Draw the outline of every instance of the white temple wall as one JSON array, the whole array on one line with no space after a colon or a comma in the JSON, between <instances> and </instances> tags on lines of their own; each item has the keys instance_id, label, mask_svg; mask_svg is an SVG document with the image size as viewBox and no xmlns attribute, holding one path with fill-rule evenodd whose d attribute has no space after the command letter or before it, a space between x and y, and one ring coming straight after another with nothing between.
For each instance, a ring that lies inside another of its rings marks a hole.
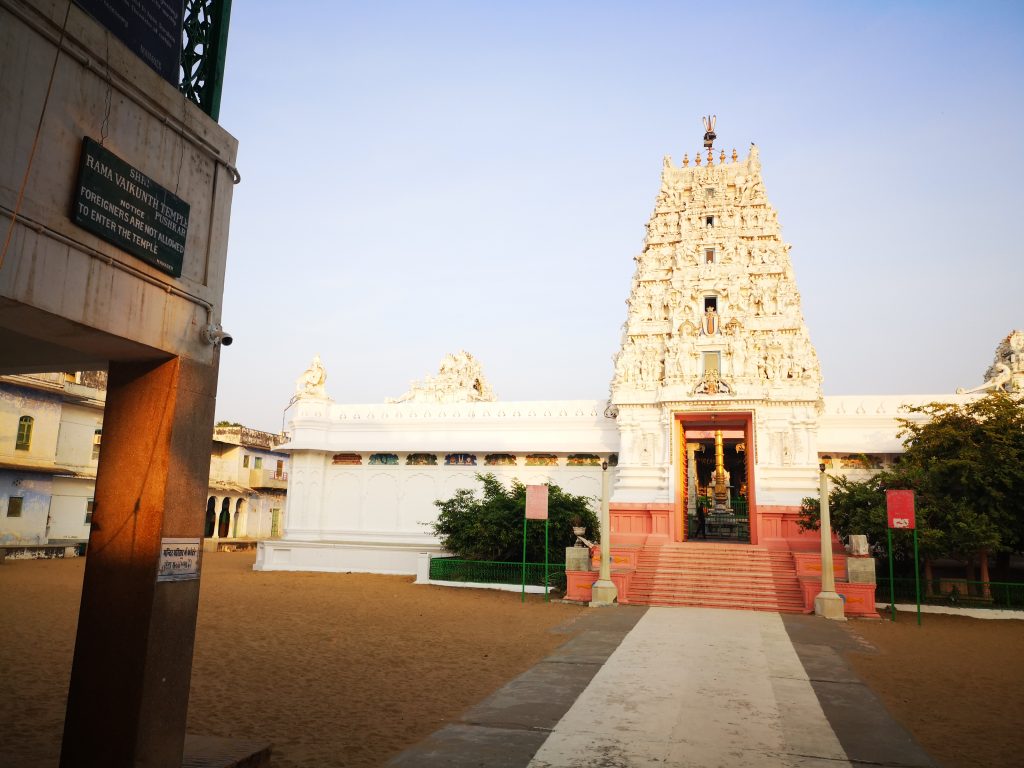
<instances>
[{"instance_id":1,"label":"white temple wall","mask_svg":"<svg viewBox=\"0 0 1024 768\"><path fill-rule=\"evenodd\" d=\"M288 492L285 507L284 539L299 538L318 530L322 521L324 474L329 458L325 454L313 451L298 451L292 453Z\"/></svg>"},{"instance_id":2,"label":"white temple wall","mask_svg":"<svg viewBox=\"0 0 1024 768\"><path fill-rule=\"evenodd\" d=\"M493 474L508 487L515 478L526 484L555 483L567 492L593 499L593 509L598 512L602 469L598 466L567 466L563 455L560 466L481 466L471 467L405 465L408 454L398 454L400 465L325 466L324 470L322 510L315 531L318 540L329 541L382 536L391 539L434 541L428 526L436 520L438 510L434 501L451 498L459 489L468 488L479 494L482 487L476 478L476 472ZM316 459L296 454L293 460L293 485L289 492L285 526L285 539L295 539L310 535L311 530L304 506L310 503L311 477L320 473L321 465Z\"/></svg>"}]
</instances>

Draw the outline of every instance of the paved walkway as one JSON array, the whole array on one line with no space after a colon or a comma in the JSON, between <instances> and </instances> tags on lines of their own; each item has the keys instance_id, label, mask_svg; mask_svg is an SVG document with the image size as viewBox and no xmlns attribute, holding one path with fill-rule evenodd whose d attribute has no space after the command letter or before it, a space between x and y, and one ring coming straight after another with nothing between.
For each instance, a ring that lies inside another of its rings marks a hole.
<instances>
[{"instance_id":1,"label":"paved walkway","mask_svg":"<svg viewBox=\"0 0 1024 768\"><path fill-rule=\"evenodd\" d=\"M393 766L505 766L512 768L573 768L577 767L636 768L651 766L893 766L923 768L934 765L849 669L838 652L857 643L840 625L813 617L695 608L644 608L621 606L587 613L575 629L583 630L549 657L449 725L393 760Z\"/></svg>"}]
</instances>

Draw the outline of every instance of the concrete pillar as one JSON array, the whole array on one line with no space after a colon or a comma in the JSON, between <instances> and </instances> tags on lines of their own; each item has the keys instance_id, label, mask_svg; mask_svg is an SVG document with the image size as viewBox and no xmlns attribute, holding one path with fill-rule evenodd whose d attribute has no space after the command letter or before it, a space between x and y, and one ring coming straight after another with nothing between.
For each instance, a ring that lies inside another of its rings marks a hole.
<instances>
[{"instance_id":1,"label":"concrete pillar","mask_svg":"<svg viewBox=\"0 0 1024 768\"><path fill-rule=\"evenodd\" d=\"M430 553L418 553L416 564L416 579L415 583L420 584L429 583L429 579L431 555Z\"/></svg>"},{"instance_id":2,"label":"concrete pillar","mask_svg":"<svg viewBox=\"0 0 1024 768\"><path fill-rule=\"evenodd\" d=\"M844 620L844 605L841 597L835 590L832 544L832 532L830 518L828 480L824 464L820 465L820 523L821 569L822 574L821 591L814 599L815 614L831 619Z\"/></svg>"},{"instance_id":3,"label":"concrete pillar","mask_svg":"<svg viewBox=\"0 0 1024 768\"><path fill-rule=\"evenodd\" d=\"M145 766L149 768L181 768L200 580L156 582L161 538L202 538L209 463L218 368L177 357L163 362L110 363L104 426L104 445L96 482L94 515L88 550L60 761L62 768L82 766Z\"/></svg>"}]
</instances>

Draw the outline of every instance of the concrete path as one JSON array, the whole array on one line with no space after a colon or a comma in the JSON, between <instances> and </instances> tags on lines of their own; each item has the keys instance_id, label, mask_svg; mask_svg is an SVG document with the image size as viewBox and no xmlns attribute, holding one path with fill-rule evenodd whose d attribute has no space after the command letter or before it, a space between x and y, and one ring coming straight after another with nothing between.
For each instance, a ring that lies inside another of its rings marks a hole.
<instances>
[{"instance_id":1,"label":"concrete path","mask_svg":"<svg viewBox=\"0 0 1024 768\"><path fill-rule=\"evenodd\" d=\"M586 766L780 766L849 765L844 751L823 713L778 613L699 609L651 608L605 665L541 747L530 764L531 768Z\"/></svg>"},{"instance_id":2,"label":"concrete path","mask_svg":"<svg viewBox=\"0 0 1024 768\"><path fill-rule=\"evenodd\" d=\"M587 613L579 626L584 630L540 664L389 764L400 766L507 766L511 768L638 768L650 766L798 766L803 767L864 765L927 768L934 764L850 670L838 651L857 645L853 635L841 625L814 617L696 608L644 608L621 606Z\"/></svg>"}]
</instances>

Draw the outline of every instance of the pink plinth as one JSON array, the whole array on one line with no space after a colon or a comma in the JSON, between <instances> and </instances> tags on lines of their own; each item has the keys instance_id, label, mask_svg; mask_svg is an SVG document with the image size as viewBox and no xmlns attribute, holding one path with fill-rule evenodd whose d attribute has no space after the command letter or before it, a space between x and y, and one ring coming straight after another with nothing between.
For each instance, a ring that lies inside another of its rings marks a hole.
<instances>
[{"instance_id":1,"label":"pink plinth","mask_svg":"<svg viewBox=\"0 0 1024 768\"><path fill-rule=\"evenodd\" d=\"M879 618L875 604L875 584L840 582L835 583L836 591L844 600L844 612L846 616L855 616L873 618ZM805 612L814 613L814 599L821 591L821 585L820 578L801 577L800 582L803 593Z\"/></svg>"},{"instance_id":2,"label":"pink plinth","mask_svg":"<svg viewBox=\"0 0 1024 768\"><path fill-rule=\"evenodd\" d=\"M639 550L634 548L626 548L614 547L610 553L610 567L614 570L635 570L636 568ZM598 571L600 568L601 554L601 550L599 546L594 546L591 550L591 565L593 570Z\"/></svg>"},{"instance_id":3,"label":"pink plinth","mask_svg":"<svg viewBox=\"0 0 1024 768\"><path fill-rule=\"evenodd\" d=\"M575 601L588 602L592 599L592 589L594 582L598 579L599 571L566 571L567 588L566 593L566 599ZM618 591L618 602L627 603L632 571L612 571L611 578Z\"/></svg>"},{"instance_id":4,"label":"pink plinth","mask_svg":"<svg viewBox=\"0 0 1024 768\"><path fill-rule=\"evenodd\" d=\"M822 569L820 552L794 552L793 556L798 578L814 578L820 581ZM833 570L836 580L847 580L846 554L833 552Z\"/></svg>"},{"instance_id":5,"label":"pink plinth","mask_svg":"<svg viewBox=\"0 0 1024 768\"><path fill-rule=\"evenodd\" d=\"M610 533L615 546L624 545L643 546L650 539L667 541L674 536L673 521L674 505L654 503L616 503L610 507Z\"/></svg>"}]
</instances>

